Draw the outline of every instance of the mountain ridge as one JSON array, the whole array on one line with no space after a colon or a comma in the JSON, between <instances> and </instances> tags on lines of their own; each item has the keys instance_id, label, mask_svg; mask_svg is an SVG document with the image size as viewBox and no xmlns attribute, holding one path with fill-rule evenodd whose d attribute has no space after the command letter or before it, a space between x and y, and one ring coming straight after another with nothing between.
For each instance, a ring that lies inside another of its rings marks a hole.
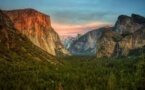
<instances>
[{"instance_id":1,"label":"mountain ridge","mask_svg":"<svg viewBox=\"0 0 145 90\"><path fill-rule=\"evenodd\" d=\"M65 55L63 56L67 55L71 55L69 53L62 44L60 40L59 36L54 30L51 25L50 16L47 15L39 12L39 11L32 9L21 9L17 10L11 10L13 11L9 10L4 10L4 12L11 20L14 24L15 28L23 34L27 36L30 40L31 42L45 51L53 55Z\"/></svg>"},{"instance_id":2,"label":"mountain ridge","mask_svg":"<svg viewBox=\"0 0 145 90\"><path fill-rule=\"evenodd\" d=\"M117 21L113 29L108 32L112 34L115 33L114 35L109 35L111 36L104 34L103 33L100 39L99 37L100 44L101 45L97 46L97 57L99 58L104 57L121 56L127 56L130 52L131 51L135 49L143 47L145 44L145 36L144 38L145 32L144 33L145 27L145 23L144 25L145 18L142 16L134 14L133 13L131 17L123 15L121 15L119 16ZM103 45L103 42L106 42L101 38L105 38L107 35L109 39L110 37L110 40L108 40L108 43L104 43ZM109 53L107 52L108 50L108 46L110 46L109 50L110 49L111 49ZM105 47L102 49L100 48Z\"/></svg>"},{"instance_id":3,"label":"mountain ridge","mask_svg":"<svg viewBox=\"0 0 145 90\"><path fill-rule=\"evenodd\" d=\"M13 22L10 20L8 16L4 14L2 10L0 10L0 58L1 60L14 61L19 60L17 61L21 60L28 61L26 60L34 61L32 60L38 61L42 61L46 62L45 61L49 62L53 64L59 63L59 60L53 56L47 53L36 46L24 35L17 30L16 29L14 26Z\"/></svg>"},{"instance_id":4,"label":"mountain ridge","mask_svg":"<svg viewBox=\"0 0 145 90\"><path fill-rule=\"evenodd\" d=\"M83 35L79 38L77 39L73 42L68 50L73 54L76 55L95 55L96 53L96 47L98 39L100 36L102 32L106 27L102 27L104 28L101 28L90 31Z\"/></svg>"}]
</instances>

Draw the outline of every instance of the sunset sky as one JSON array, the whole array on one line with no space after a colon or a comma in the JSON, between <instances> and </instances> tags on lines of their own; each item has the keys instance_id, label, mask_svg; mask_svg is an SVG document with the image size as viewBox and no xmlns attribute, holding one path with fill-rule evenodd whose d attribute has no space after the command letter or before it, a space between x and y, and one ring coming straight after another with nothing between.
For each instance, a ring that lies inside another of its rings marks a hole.
<instances>
[{"instance_id":1,"label":"sunset sky","mask_svg":"<svg viewBox=\"0 0 145 90\"><path fill-rule=\"evenodd\" d=\"M0 0L0 9L5 10L17 9L32 8L37 10L41 12L51 16L52 26L59 34L60 35L69 35L74 36L78 33L83 34L90 30L105 26L113 26L119 15L123 14L127 15L131 15L133 13L139 14L143 16L145 16L145 0Z\"/></svg>"}]
</instances>

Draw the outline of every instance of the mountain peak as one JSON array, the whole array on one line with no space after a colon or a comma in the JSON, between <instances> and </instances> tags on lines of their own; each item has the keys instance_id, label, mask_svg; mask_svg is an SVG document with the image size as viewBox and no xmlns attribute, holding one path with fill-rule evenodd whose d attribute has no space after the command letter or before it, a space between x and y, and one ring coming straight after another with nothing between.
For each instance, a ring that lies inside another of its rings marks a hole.
<instances>
[{"instance_id":1,"label":"mountain peak","mask_svg":"<svg viewBox=\"0 0 145 90\"><path fill-rule=\"evenodd\" d=\"M141 24L145 24L145 17L142 16L137 14L132 14L132 16L131 16L134 22Z\"/></svg>"},{"instance_id":2,"label":"mountain peak","mask_svg":"<svg viewBox=\"0 0 145 90\"><path fill-rule=\"evenodd\" d=\"M0 10L0 28L7 27L15 28L14 27L14 25L8 17L8 16L4 14L2 10Z\"/></svg>"},{"instance_id":3,"label":"mountain peak","mask_svg":"<svg viewBox=\"0 0 145 90\"><path fill-rule=\"evenodd\" d=\"M118 18L118 20L122 20L129 19L132 17L125 15L120 15Z\"/></svg>"},{"instance_id":4,"label":"mountain peak","mask_svg":"<svg viewBox=\"0 0 145 90\"><path fill-rule=\"evenodd\" d=\"M113 29L113 31L117 32L117 33L125 35L125 34L129 34L134 32L140 28L141 28L142 24L141 26L139 23L136 23L141 21L139 20L138 22L138 17L136 20L134 14L133 17L130 17L126 15L120 15L118 18L118 19Z\"/></svg>"},{"instance_id":5,"label":"mountain peak","mask_svg":"<svg viewBox=\"0 0 145 90\"><path fill-rule=\"evenodd\" d=\"M72 54L77 55L95 55L96 51L96 45L99 37L101 36L102 32L105 28L100 28L98 29L97 29L90 31L78 38L75 38L77 39L73 41L68 49Z\"/></svg>"},{"instance_id":6,"label":"mountain peak","mask_svg":"<svg viewBox=\"0 0 145 90\"><path fill-rule=\"evenodd\" d=\"M137 17L140 18L144 18L144 17L138 14L132 13L131 17L133 18Z\"/></svg>"},{"instance_id":7,"label":"mountain peak","mask_svg":"<svg viewBox=\"0 0 145 90\"><path fill-rule=\"evenodd\" d=\"M7 12L10 11L9 12L22 13L26 13L31 15L38 14L46 15L46 16L50 17L50 16L40 12L32 8L27 8L23 9L20 9L8 10L2 10Z\"/></svg>"},{"instance_id":8,"label":"mountain peak","mask_svg":"<svg viewBox=\"0 0 145 90\"><path fill-rule=\"evenodd\" d=\"M145 18L142 16L136 14L132 14L132 16L130 17L125 15L121 15L119 16L117 21L113 29L114 30L104 30L104 31L99 39L98 45L97 48L97 57L108 57L122 55L127 55L129 54L131 50L141 47L145 45L144 41L145 37L144 39L145 27L144 29L145 25Z\"/></svg>"},{"instance_id":9,"label":"mountain peak","mask_svg":"<svg viewBox=\"0 0 145 90\"><path fill-rule=\"evenodd\" d=\"M20 10L16 10L4 11L4 12L11 20L14 24L15 28L20 32L28 37L31 41L34 44L44 50L53 55L58 55L58 53L64 55L68 55L68 51L66 50L62 44L58 35L51 26L51 24L50 17L47 15L41 13L36 10L32 9L18 9Z\"/></svg>"},{"instance_id":10,"label":"mountain peak","mask_svg":"<svg viewBox=\"0 0 145 90\"><path fill-rule=\"evenodd\" d=\"M53 56L47 53L36 46L26 37L20 33L14 28L14 24L13 23L9 18L8 16L3 13L4 12L0 10L0 59L2 60L13 61L13 60L17 61L20 60L18 61L26 60L27 63L27 60L45 61L47 61L53 64L57 64L58 62L58 60Z\"/></svg>"},{"instance_id":11,"label":"mountain peak","mask_svg":"<svg viewBox=\"0 0 145 90\"><path fill-rule=\"evenodd\" d=\"M118 20L119 22L124 24L125 23L130 21L131 19L131 17L126 15L120 15L118 18Z\"/></svg>"}]
</instances>

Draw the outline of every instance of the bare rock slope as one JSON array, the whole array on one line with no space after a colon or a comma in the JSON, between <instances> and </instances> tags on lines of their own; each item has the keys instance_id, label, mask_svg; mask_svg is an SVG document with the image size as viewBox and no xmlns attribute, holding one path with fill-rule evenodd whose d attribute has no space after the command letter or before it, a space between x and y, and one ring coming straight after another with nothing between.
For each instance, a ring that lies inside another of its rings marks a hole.
<instances>
[{"instance_id":1,"label":"bare rock slope","mask_svg":"<svg viewBox=\"0 0 145 90\"><path fill-rule=\"evenodd\" d=\"M9 18L8 16L3 13L4 12L0 10L0 60L6 60L10 61L17 60L26 60L24 61L30 60L45 61L49 61L51 63L55 63L55 64L59 62L55 57L47 53L33 44L25 35L23 35L17 30L16 29L13 23Z\"/></svg>"},{"instance_id":2,"label":"bare rock slope","mask_svg":"<svg viewBox=\"0 0 145 90\"><path fill-rule=\"evenodd\" d=\"M32 43L49 53L53 55L69 55L69 53L62 44L58 35L51 26L50 16L43 14L33 9L19 9L21 10L17 10L5 11L4 12L11 20L14 24L15 28L20 32L28 37Z\"/></svg>"},{"instance_id":3,"label":"bare rock slope","mask_svg":"<svg viewBox=\"0 0 145 90\"><path fill-rule=\"evenodd\" d=\"M73 41L73 43L71 43L70 47L68 49L72 54L77 55L95 55L96 53L96 46L98 42L99 37L101 36L102 32L105 28L101 28L97 29L90 31L89 32L85 34Z\"/></svg>"},{"instance_id":4,"label":"bare rock slope","mask_svg":"<svg viewBox=\"0 0 145 90\"><path fill-rule=\"evenodd\" d=\"M101 37L100 36L99 41L97 47L97 56L98 58L103 57L107 57L116 56L120 55L125 56L129 54L131 50L143 47L145 44L145 18L142 16L134 14L133 13L131 17L124 15L119 16L117 21L113 29L111 30L107 30L103 31Z\"/></svg>"}]
</instances>

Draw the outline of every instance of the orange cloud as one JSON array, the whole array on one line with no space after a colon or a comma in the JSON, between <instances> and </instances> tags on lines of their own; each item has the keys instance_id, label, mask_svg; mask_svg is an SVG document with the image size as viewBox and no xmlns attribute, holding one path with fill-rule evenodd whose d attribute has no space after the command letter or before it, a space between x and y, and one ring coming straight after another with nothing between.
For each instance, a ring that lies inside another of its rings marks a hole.
<instances>
[{"instance_id":1,"label":"orange cloud","mask_svg":"<svg viewBox=\"0 0 145 90\"><path fill-rule=\"evenodd\" d=\"M65 35L76 36L78 34L85 34L85 33L94 29L95 29L106 26L110 26L110 24L108 23L94 22L95 23L91 23L83 25L66 25L58 23L52 23L52 26L59 35Z\"/></svg>"}]
</instances>

